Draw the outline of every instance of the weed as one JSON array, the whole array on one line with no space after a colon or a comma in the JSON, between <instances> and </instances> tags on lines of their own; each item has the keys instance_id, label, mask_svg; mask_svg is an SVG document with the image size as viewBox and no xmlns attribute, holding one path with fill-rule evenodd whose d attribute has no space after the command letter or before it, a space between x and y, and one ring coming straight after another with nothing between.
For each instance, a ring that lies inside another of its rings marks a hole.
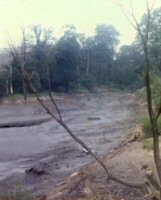
<instances>
[{"instance_id":1,"label":"weed","mask_svg":"<svg viewBox=\"0 0 161 200\"><path fill-rule=\"evenodd\" d=\"M152 138L148 138L148 139L143 140L143 148L148 150L152 150L153 148L153 142Z\"/></svg>"},{"instance_id":2,"label":"weed","mask_svg":"<svg viewBox=\"0 0 161 200\"><path fill-rule=\"evenodd\" d=\"M34 200L34 197L31 195L32 194L26 191L23 191L16 189L12 191L8 191L7 189L5 190L2 192L1 192L0 196L0 200Z\"/></svg>"},{"instance_id":3,"label":"weed","mask_svg":"<svg viewBox=\"0 0 161 200\"><path fill-rule=\"evenodd\" d=\"M150 119L148 115L147 115L143 117L141 121L142 121L143 129L144 134L145 132L145 138L149 138L152 137L151 124ZM158 126L160 132L161 129L161 118L159 118L158 121Z\"/></svg>"}]
</instances>

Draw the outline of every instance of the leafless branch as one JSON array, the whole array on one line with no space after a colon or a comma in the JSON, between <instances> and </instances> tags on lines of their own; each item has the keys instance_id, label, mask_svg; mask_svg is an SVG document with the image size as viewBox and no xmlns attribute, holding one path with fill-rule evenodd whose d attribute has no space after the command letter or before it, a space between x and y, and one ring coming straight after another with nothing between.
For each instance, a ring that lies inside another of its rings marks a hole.
<instances>
[{"instance_id":1,"label":"leafless branch","mask_svg":"<svg viewBox=\"0 0 161 200\"><path fill-rule=\"evenodd\" d=\"M48 83L48 91L50 99L56 110L58 114L60 122L61 120L62 122L62 117L59 107L58 107L56 102L54 98L53 97L51 90L51 85L50 76L49 67L47 63L47 69Z\"/></svg>"},{"instance_id":2,"label":"leafless branch","mask_svg":"<svg viewBox=\"0 0 161 200\"><path fill-rule=\"evenodd\" d=\"M156 0L154 0L151 6L150 5L150 10L154 10L153 9L156 3Z\"/></svg>"},{"instance_id":3,"label":"leafless branch","mask_svg":"<svg viewBox=\"0 0 161 200\"><path fill-rule=\"evenodd\" d=\"M26 73L23 74L25 74L28 85L32 91L35 95L38 101L48 114L62 126L76 142L85 149L86 149L89 154L100 164L106 173L108 177L107 177L108 179L124 185L130 187L138 188L142 188L144 185L144 183L134 183L123 180L116 177L110 173L106 166L103 162L101 158L95 153L82 141L75 135L62 119L61 120L54 115L47 107L40 98L37 92L33 86L31 81Z\"/></svg>"},{"instance_id":4,"label":"leafless branch","mask_svg":"<svg viewBox=\"0 0 161 200\"><path fill-rule=\"evenodd\" d=\"M129 12L131 17L132 16L131 12L128 11L128 10L124 8L122 4L118 3L116 4L121 8L121 12L122 11L124 15L127 20L135 30L137 30L137 26L133 23L128 15Z\"/></svg>"},{"instance_id":5,"label":"leafless branch","mask_svg":"<svg viewBox=\"0 0 161 200\"><path fill-rule=\"evenodd\" d=\"M161 106L158 111L158 112L155 117L153 106L152 97L151 85L150 78L150 65L148 48L149 36L150 23L151 17L151 13L153 6L153 4L150 8L148 1L149 0L146 0L147 9L147 13L146 20L147 18L145 34L142 33L140 26L138 22L135 17L134 13L132 12L133 13L128 12L129 14L132 18L135 24L134 26L130 20L130 24L137 30L142 42L143 47L144 51L144 55L145 71L145 82L147 98L147 104L150 120L152 129L153 137L153 151L155 163L157 171L159 178L159 182L160 198L161 200L161 186L160 188L161 182L161 160L160 156L159 139L159 132L158 127L157 120L161 113ZM127 18L126 14L125 17ZM136 26L137 28L137 29L135 28Z\"/></svg>"}]
</instances>

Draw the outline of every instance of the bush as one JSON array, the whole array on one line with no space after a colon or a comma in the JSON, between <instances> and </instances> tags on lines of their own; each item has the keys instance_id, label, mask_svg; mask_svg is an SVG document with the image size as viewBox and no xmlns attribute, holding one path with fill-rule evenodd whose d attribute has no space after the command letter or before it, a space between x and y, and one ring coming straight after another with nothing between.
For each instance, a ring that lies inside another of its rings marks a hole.
<instances>
[{"instance_id":1,"label":"bush","mask_svg":"<svg viewBox=\"0 0 161 200\"><path fill-rule=\"evenodd\" d=\"M5 96L6 92L5 93L5 88L4 84L0 81L0 102L1 102L3 97Z\"/></svg>"},{"instance_id":2,"label":"bush","mask_svg":"<svg viewBox=\"0 0 161 200\"><path fill-rule=\"evenodd\" d=\"M0 74L0 102L1 102L3 98L6 94L6 77L4 73L2 74Z\"/></svg>"},{"instance_id":3,"label":"bush","mask_svg":"<svg viewBox=\"0 0 161 200\"><path fill-rule=\"evenodd\" d=\"M157 76L153 76L152 81L151 90L152 88L152 95L155 107L157 108L160 102L161 98L161 78L160 78Z\"/></svg>"},{"instance_id":4,"label":"bush","mask_svg":"<svg viewBox=\"0 0 161 200\"><path fill-rule=\"evenodd\" d=\"M82 79L81 81L81 85L90 91L93 90L93 89L95 85L95 78L93 76L89 75L85 75Z\"/></svg>"}]
</instances>

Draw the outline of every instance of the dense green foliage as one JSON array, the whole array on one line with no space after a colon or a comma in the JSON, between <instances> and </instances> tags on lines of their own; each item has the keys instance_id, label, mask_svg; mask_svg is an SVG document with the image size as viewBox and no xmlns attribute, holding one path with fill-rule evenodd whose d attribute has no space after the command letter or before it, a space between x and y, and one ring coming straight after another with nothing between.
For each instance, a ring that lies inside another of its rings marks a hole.
<instances>
[{"instance_id":1,"label":"dense green foliage","mask_svg":"<svg viewBox=\"0 0 161 200\"><path fill-rule=\"evenodd\" d=\"M113 80L117 87L124 88L128 88L135 89L140 88L143 84L143 65L144 67L143 57L140 51L138 51L137 46L133 45L129 46L126 45L126 46L121 47L119 54L117 56L117 61L116 59L113 75Z\"/></svg>"},{"instance_id":2,"label":"dense green foliage","mask_svg":"<svg viewBox=\"0 0 161 200\"><path fill-rule=\"evenodd\" d=\"M115 28L111 25L101 24L96 27L94 35L87 38L82 34L78 33L73 25L68 25L64 27L65 29L64 34L57 40L53 37L54 33L52 29L44 29L39 25L32 27L32 34L27 41L27 69L31 76L32 81L37 90L41 92L48 90L49 85L48 81L50 78L51 88L54 91L65 91L65 92L82 87L86 88L90 90L95 86L112 86L120 88L135 89L142 87L143 83L143 70L144 66L143 53L141 43L138 38L130 45L122 46L118 52L119 34ZM161 9L157 9L152 14L150 30L150 37L149 50L152 66L153 66L151 72L154 78L161 73ZM14 92L22 93L22 80L15 62L12 62L13 72L13 88ZM144 30L146 19L144 15L140 23L142 30Z\"/></svg>"},{"instance_id":3,"label":"dense green foliage","mask_svg":"<svg viewBox=\"0 0 161 200\"><path fill-rule=\"evenodd\" d=\"M0 75L0 102L1 102L6 92L6 81L8 78L6 74L6 72L1 72Z\"/></svg>"}]
</instances>

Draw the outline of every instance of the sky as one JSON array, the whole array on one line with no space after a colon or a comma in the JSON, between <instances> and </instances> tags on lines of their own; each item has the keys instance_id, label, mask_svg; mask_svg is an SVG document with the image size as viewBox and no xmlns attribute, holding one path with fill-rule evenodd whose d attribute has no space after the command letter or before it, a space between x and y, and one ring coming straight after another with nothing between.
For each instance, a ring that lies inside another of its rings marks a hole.
<instances>
[{"instance_id":1,"label":"sky","mask_svg":"<svg viewBox=\"0 0 161 200\"><path fill-rule=\"evenodd\" d=\"M93 35L95 28L97 24L101 24L114 25L117 30L120 34L120 41L121 45L130 44L134 39L136 34L133 28L126 19L122 12L120 8L116 3L117 2L121 3L125 8L130 9L130 0L0 0L0 48L8 47L8 40L10 40L16 44L19 44L21 40L21 36L20 27L22 25L25 27L31 27L32 24L41 24L45 27L53 27L56 37L59 37L62 33L62 27L66 24L74 24L76 27L78 32L82 32L89 36ZM146 10L146 5L145 0L131 0L133 5L135 15L139 21L141 17L145 12ZM155 7L161 7L161 0L156 0ZM150 5L154 0L149 0Z\"/></svg>"}]
</instances>

